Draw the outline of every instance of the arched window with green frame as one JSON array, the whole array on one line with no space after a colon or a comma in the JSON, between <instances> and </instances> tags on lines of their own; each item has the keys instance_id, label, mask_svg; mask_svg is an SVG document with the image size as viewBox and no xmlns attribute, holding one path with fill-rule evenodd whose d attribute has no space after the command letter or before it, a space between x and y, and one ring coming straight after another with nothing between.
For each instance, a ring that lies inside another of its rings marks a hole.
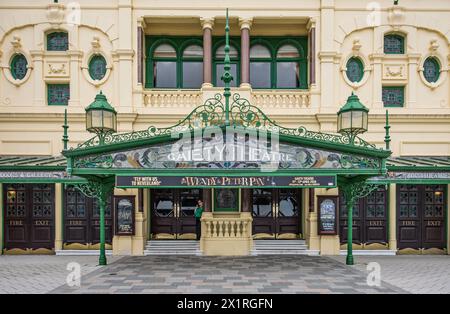
<instances>
[{"instance_id":1,"label":"arched window with green frame","mask_svg":"<svg viewBox=\"0 0 450 314\"><path fill-rule=\"evenodd\" d=\"M203 43L201 37L173 36L146 36L146 49L147 53L146 64L146 77L145 88L179 88L200 89L203 82Z\"/></svg>"},{"instance_id":2,"label":"arched window with green frame","mask_svg":"<svg viewBox=\"0 0 450 314\"><path fill-rule=\"evenodd\" d=\"M162 43L154 49L152 56L153 65L152 74L153 81L152 87L159 88L177 88L177 53L175 49L171 44L167 43Z\"/></svg>"},{"instance_id":3,"label":"arched window with green frame","mask_svg":"<svg viewBox=\"0 0 450 314\"><path fill-rule=\"evenodd\" d=\"M214 51L213 60L213 75L214 85L218 87L224 87L224 83L221 78L224 72L225 45L225 44L221 43ZM229 53L230 57L230 65L231 67L230 72L233 78L231 82L231 87L237 87L240 83L240 63L239 52L235 45L231 44Z\"/></svg>"},{"instance_id":4,"label":"arched window with green frame","mask_svg":"<svg viewBox=\"0 0 450 314\"><path fill-rule=\"evenodd\" d=\"M191 44L183 49L182 56L182 88L200 88L203 82L203 47L198 44Z\"/></svg>"},{"instance_id":5,"label":"arched window with green frame","mask_svg":"<svg viewBox=\"0 0 450 314\"><path fill-rule=\"evenodd\" d=\"M271 52L267 46L259 43L258 43L251 46L250 51L250 83L253 88L272 88L272 62L273 60Z\"/></svg>"},{"instance_id":6,"label":"arched window with green frame","mask_svg":"<svg viewBox=\"0 0 450 314\"><path fill-rule=\"evenodd\" d=\"M305 89L308 87L307 76L307 37L258 37L252 39L250 51L250 83L253 88L280 89Z\"/></svg>"},{"instance_id":7,"label":"arched window with green frame","mask_svg":"<svg viewBox=\"0 0 450 314\"><path fill-rule=\"evenodd\" d=\"M403 35L397 34L386 34L384 37L384 53L387 54L404 54L405 52L405 38Z\"/></svg>"}]
</instances>

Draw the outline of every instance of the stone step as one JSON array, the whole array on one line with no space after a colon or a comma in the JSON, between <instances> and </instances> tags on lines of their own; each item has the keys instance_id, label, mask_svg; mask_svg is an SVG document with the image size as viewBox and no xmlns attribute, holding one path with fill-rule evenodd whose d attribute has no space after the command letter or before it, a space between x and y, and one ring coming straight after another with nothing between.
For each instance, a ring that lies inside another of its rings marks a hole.
<instances>
[{"instance_id":1,"label":"stone step","mask_svg":"<svg viewBox=\"0 0 450 314\"><path fill-rule=\"evenodd\" d=\"M298 245L296 246L254 246L254 249L259 250L305 250L309 248L305 245Z\"/></svg>"},{"instance_id":2,"label":"stone step","mask_svg":"<svg viewBox=\"0 0 450 314\"><path fill-rule=\"evenodd\" d=\"M257 250L252 250L250 254L254 256L263 255L301 255L318 256L319 254L319 250L269 250L265 251Z\"/></svg>"},{"instance_id":3,"label":"stone step","mask_svg":"<svg viewBox=\"0 0 450 314\"><path fill-rule=\"evenodd\" d=\"M396 251L395 250L391 250L385 249L387 250L353 250L353 255L358 256L382 256L380 255L387 256L392 256L396 255ZM340 255L347 255L347 251L345 250L340 250Z\"/></svg>"},{"instance_id":4,"label":"stone step","mask_svg":"<svg viewBox=\"0 0 450 314\"><path fill-rule=\"evenodd\" d=\"M99 256L100 254L99 250L56 250L55 253L56 255L61 256ZM112 250L106 250L105 253L107 255L112 255Z\"/></svg>"}]
</instances>

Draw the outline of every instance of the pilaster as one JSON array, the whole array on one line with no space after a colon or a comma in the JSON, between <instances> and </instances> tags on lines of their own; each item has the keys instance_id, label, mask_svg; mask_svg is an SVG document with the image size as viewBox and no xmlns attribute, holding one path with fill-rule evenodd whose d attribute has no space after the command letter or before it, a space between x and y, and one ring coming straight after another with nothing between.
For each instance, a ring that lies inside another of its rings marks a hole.
<instances>
[{"instance_id":1,"label":"pilaster","mask_svg":"<svg viewBox=\"0 0 450 314\"><path fill-rule=\"evenodd\" d=\"M241 31L241 82L240 87L245 88L250 88L250 47L250 31L252 24L253 19L249 18L240 18L239 23Z\"/></svg>"},{"instance_id":2,"label":"pilaster","mask_svg":"<svg viewBox=\"0 0 450 314\"><path fill-rule=\"evenodd\" d=\"M34 77L33 82L33 88L34 86L33 95L33 106L39 106L43 107L46 103L45 99L46 91L45 81L43 79L44 75L43 70L43 61L44 51L40 50L31 50L30 54L33 60L34 67L32 72Z\"/></svg>"},{"instance_id":3,"label":"pilaster","mask_svg":"<svg viewBox=\"0 0 450 314\"><path fill-rule=\"evenodd\" d=\"M397 250L397 233L396 206L396 184L390 184L389 189L389 218L388 216L389 222L389 249L392 250Z\"/></svg>"},{"instance_id":4,"label":"pilaster","mask_svg":"<svg viewBox=\"0 0 450 314\"><path fill-rule=\"evenodd\" d=\"M55 186L55 242L55 250L62 250L63 246L63 227L64 229L63 222L63 184L61 183L56 183Z\"/></svg>"},{"instance_id":5,"label":"pilaster","mask_svg":"<svg viewBox=\"0 0 450 314\"><path fill-rule=\"evenodd\" d=\"M214 18L202 18L200 19L203 30L203 81L202 88L206 87L212 87L212 31L214 23Z\"/></svg>"},{"instance_id":6,"label":"pilaster","mask_svg":"<svg viewBox=\"0 0 450 314\"><path fill-rule=\"evenodd\" d=\"M74 51L68 51L68 55L70 56L70 93L69 106L74 107L81 107L80 98L80 78L79 76L80 72L83 53L82 51L72 50Z\"/></svg>"}]
</instances>

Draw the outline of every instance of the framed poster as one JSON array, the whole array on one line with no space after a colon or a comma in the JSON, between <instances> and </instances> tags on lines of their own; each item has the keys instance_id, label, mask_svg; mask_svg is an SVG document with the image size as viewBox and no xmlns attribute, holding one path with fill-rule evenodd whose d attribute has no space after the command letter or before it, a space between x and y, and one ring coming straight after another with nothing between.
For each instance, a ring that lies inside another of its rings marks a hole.
<instances>
[{"instance_id":1,"label":"framed poster","mask_svg":"<svg viewBox=\"0 0 450 314\"><path fill-rule=\"evenodd\" d=\"M214 201L214 211L224 211L235 212L239 211L238 204L238 189L226 188L222 188L220 189L214 189L215 198Z\"/></svg>"},{"instance_id":2,"label":"framed poster","mask_svg":"<svg viewBox=\"0 0 450 314\"><path fill-rule=\"evenodd\" d=\"M318 204L318 235L338 235L338 196L317 196Z\"/></svg>"},{"instance_id":3,"label":"framed poster","mask_svg":"<svg viewBox=\"0 0 450 314\"><path fill-rule=\"evenodd\" d=\"M135 217L134 213L135 205L135 196L114 196L115 216L115 235L134 235L135 231Z\"/></svg>"}]
</instances>

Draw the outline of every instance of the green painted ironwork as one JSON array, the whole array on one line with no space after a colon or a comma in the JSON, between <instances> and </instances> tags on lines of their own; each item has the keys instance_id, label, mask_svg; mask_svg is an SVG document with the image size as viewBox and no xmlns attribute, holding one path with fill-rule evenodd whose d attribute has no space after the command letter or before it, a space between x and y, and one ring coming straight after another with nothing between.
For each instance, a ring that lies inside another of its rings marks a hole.
<instances>
[{"instance_id":1,"label":"green painted ironwork","mask_svg":"<svg viewBox=\"0 0 450 314\"><path fill-rule=\"evenodd\" d=\"M223 104L222 95L216 93L215 97L206 100L204 104L197 107L190 114L173 126L164 128L159 128L152 126L145 130L126 133L112 134L107 134L102 145L98 136L96 136L79 145L76 149L70 148L68 152L73 151L79 151L105 145L127 143L165 136L170 139L172 132L180 132L191 131L209 126L222 126L226 125L225 105ZM275 132L279 132L280 136L283 135L297 137L334 145L340 145L364 148L374 151L381 151L376 146L358 137L352 142L348 136L336 134L331 134L311 131L302 126L295 128L287 128L281 126L267 116L257 107L253 105L245 98L241 98L239 94L236 93L232 95L232 102L229 108L229 125Z\"/></svg>"},{"instance_id":2,"label":"green painted ironwork","mask_svg":"<svg viewBox=\"0 0 450 314\"><path fill-rule=\"evenodd\" d=\"M353 208L357 200L367 196L378 189L380 185L373 184L369 184L364 180L359 181L351 181L338 183L339 189L342 190L344 196L346 201L347 215L347 248L346 265L354 265L353 248L352 249L353 239Z\"/></svg>"},{"instance_id":3,"label":"green painted ironwork","mask_svg":"<svg viewBox=\"0 0 450 314\"><path fill-rule=\"evenodd\" d=\"M382 89L382 100L385 108L386 107L403 107L404 105L404 96L405 90L404 86L383 86Z\"/></svg>"},{"instance_id":4,"label":"green painted ironwork","mask_svg":"<svg viewBox=\"0 0 450 314\"><path fill-rule=\"evenodd\" d=\"M63 127L63 136L62 140L63 142L63 146L64 150L67 150L68 148L68 143L69 139L68 134L68 127L69 129L67 118L67 109L65 109L64 114L64 123L62 127Z\"/></svg>"},{"instance_id":5,"label":"green painted ironwork","mask_svg":"<svg viewBox=\"0 0 450 314\"><path fill-rule=\"evenodd\" d=\"M15 54L11 61L10 68L11 74L13 78L17 80L21 80L26 76L28 69L28 63L26 57L22 54Z\"/></svg>"},{"instance_id":6,"label":"green painted ironwork","mask_svg":"<svg viewBox=\"0 0 450 314\"><path fill-rule=\"evenodd\" d=\"M234 79L231 75L230 70L231 69L229 51L230 51L229 38L229 24L228 9L226 9L226 15L225 38L226 38L225 45L225 50L224 69L224 73L221 78L225 85L223 94L225 99L225 125L230 125L230 99L231 95L230 86L230 82Z\"/></svg>"},{"instance_id":7,"label":"green painted ironwork","mask_svg":"<svg viewBox=\"0 0 450 314\"><path fill-rule=\"evenodd\" d=\"M213 56L212 79L212 83L216 86L223 87L222 80L220 79L223 73L224 61L224 51L223 55L219 54L219 49L224 49L225 43L225 39L222 37L215 36L212 38L213 44ZM229 37L230 43L230 65L235 67L235 76L230 68L231 73L233 76L233 81L230 82L232 88L233 87L239 86L240 82L240 38L231 36ZM236 54L232 54L232 50L236 50Z\"/></svg>"},{"instance_id":8,"label":"green painted ironwork","mask_svg":"<svg viewBox=\"0 0 450 314\"><path fill-rule=\"evenodd\" d=\"M386 115L385 130L385 148L386 150L390 150L390 141L391 143L390 134L389 116L388 110L386 110Z\"/></svg>"},{"instance_id":9,"label":"green painted ironwork","mask_svg":"<svg viewBox=\"0 0 450 314\"><path fill-rule=\"evenodd\" d=\"M108 196L112 191L114 186L114 182L110 180L106 180L98 181L89 180L87 184L74 184L75 188L88 197L93 197L97 198L99 206L100 217L100 243L99 266L107 265L107 262L105 246L105 212L106 204Z\"/></svg>"}]
</instances>

